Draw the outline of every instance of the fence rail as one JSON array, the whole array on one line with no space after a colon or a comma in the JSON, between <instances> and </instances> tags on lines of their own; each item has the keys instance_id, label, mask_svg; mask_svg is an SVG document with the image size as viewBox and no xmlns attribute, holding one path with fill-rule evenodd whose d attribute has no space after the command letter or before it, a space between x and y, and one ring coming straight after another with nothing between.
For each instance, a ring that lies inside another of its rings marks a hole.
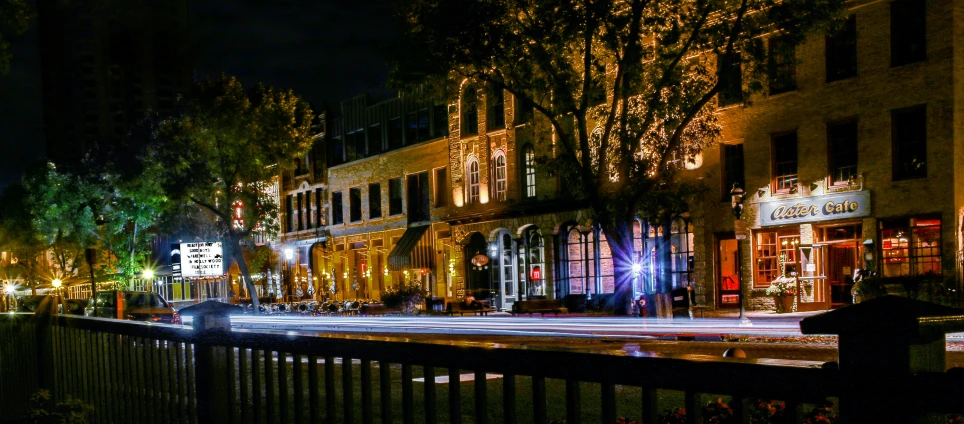
<instances>
[{"instance_id":1,"label":"fence rail","mask_svg":"<svg viewBox=\"0 0 964 424\"><path fill-rule=\"evenodd\" d=\"M748 422L745 399L760 398L785 401L793 421L798 421L803 406L845 396L851 383L840 370L814 362L717 358L692 355L660 357L628 350L579 351L458 342L413 342L397 337L292 334L280 332L218 331L197 332L187 327L56 315L40 322L29 315L13 314L0 316L0 406L12 416L27 414L29 394L40 388L50 388L57 400L70 396L94 404L93 423L209 423L295 423L538 422L563 419L570 424L585 422L615 423L620 415L650 423L671 404L687 407L687 423L700 423L700 408L709 397L726 396L743 422ZM961 380L952 373L933 373L904 382L923 396L913 405L931 412L960 412Z\"/></svg>"}]
</instances>

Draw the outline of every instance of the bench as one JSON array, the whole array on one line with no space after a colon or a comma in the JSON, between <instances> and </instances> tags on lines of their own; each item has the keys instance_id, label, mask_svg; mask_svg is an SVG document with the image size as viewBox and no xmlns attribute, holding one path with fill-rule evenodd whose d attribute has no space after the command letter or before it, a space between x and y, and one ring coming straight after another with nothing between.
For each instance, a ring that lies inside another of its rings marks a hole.
<instances>
[{"instance_id":1,"label":"bench","mask_svg":"<svg viewBox=\"0 0 964 424\"><path fill-rule=\"evenodd\" d=\"M387 307L383 304L363 304L359 310L359 314L367 316L372 315L400 315L401 311L396 308L391 308Z\"/></svg>"},{"instance_id":2,"label":"bench","mask_svg":"<svg viewBox=\"0 0 964 424\"><path fill-rule=\"evenodd\" d=\"M456 315L462 316L469 313L476 315L480 315L484 316L491 312L494 312L494 308L488 307L481 303L476 303L468 305L463 302L458 302L454 301L447 304L444 314L453 316Z\"/></svg>"},{"instance_id":3,"label":"bench","mask_svg":"<svg viewBox=\"0 0 964 424\"><path fill-rule=\"evenodd\" d=\"M562 301L559 299L537 299L535 300L523 300L514 302L512 308L511 314L521 314L528 313L530 316L534 313L539 313L544 316L547 313L553 313L557 315L561 313L565 314L569 311L566 307L562 306Z\"/></svg>"}]
</instances>

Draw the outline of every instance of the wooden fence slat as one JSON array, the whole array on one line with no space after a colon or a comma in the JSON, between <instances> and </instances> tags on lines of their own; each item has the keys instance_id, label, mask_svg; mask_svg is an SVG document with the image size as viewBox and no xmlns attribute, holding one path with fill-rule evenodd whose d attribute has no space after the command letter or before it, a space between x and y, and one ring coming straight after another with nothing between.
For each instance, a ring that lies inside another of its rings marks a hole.
<instances>
[{"instance_id":1,"label":"wooden fence slat","mask_svg":"<svg viewBox=\"0 0 964 424\"><path fill-rule=\"evenodd\" d=\"M425 383L424 388L425 420L426 424L437 424L437 413L435 373L434 367L427 365L423 367L423 374Z\"/></svg>"},{"instance_id":2,"label":"wooden fence slat","mask_svg":"<svg viewBox=\"0 0 964 424\"><path fill-rule=\"evenodd\" d=\"M580 383L578 380L570 379L566 381L566 402L567 424L581 424L581 406Z\"/></svg>"},{"instance_id":3,"label":"wooden fence slat","mask_svg":"<svg viewBox=\"0 0 964 424\"><path fill-rule=\"evenodd\" d=\"M391 424L393 416L392 413L391 386L390 363L383 361L379 361L380 394L380 399L382 420L383 424Z\"/></svg>"},{"instance_id":4,"label":"wooden fence slat","mask_svg":"<svg viewBox=\"0 0 964 424\"><path fill-rule=\"evenodd\" d=\"M476 424L484 424L488 423L488 407L487 390L486 371L476 370L474 373L475 408Z\"/></svg>"},{"instance_id":5,"label":"wooden fence slat","mask_svg":"<svg viewBox=\"0 0 964 424\"><path fill-rule=\"evenodd\" d=\"M326 356L324 359L325 363L325 387L326 409L326 423L331 424L335 424L336 420L336 412L337 406L336 402L335 381L335 364L334 357L330 356Z\"/></svg>"},{"instance_id":6,"label":"wooden fence slat","mask_svg":"<svg viewBox=\"0 0 964 424\"><path fill-rule=\"evenodd\" d=\"M616 418L615 384L605 382L601 384L601 398L602 420L604 422L615 422Z\"/></svg>"},{"instance_id":7,"label":"wooden fence slat","mask_svg":"<svg viewBox=\"0 0 964 424\"><path fill-rule=\"evenodd\" d=\"M304 386L303 377L304 369L302 361L304 360L304 356L299 354L293 354L293 395L295 419L295 423L300 424L304 423L305 414L304 395Z\"/></svg>"},{"instance_id":8,"label":"wooden fence slat","mask_svg":"<svg viewBox=\"0 0 964 424\"><path fill-rule=\"evenodd\" d=\"M461 392L460 369L456 367L451 367L448 369L449 383L449 396L448 394L450 423L453 424L461 424Z\"/></svg>"},{"instance_id":9,"label":"wooden fence slat","mask_svg":"<svg viewBox=\"0 0 964 424\"><path fill-rule=\"evenodd\" d=\"M266 422L271 423L277 422L275 406L275 398L274 391L276 383L274 376L274 355L272 351L268 350L264 350L263 352L265 364L265 378L264 385L266 393L265 400L265 404Z\"/></svg>"},{"instance_id":10,"label":"wooden fence slat","mask_svg":"<svg viewBox=\"0 0 964 424\"><path fill-rule=\"evenodd\" d=\"M504 421L505 424L514 424L517 422L516 401L516 383L517 379L515 375L507 373L503 375L503 399Z\"/></svg>"},{"instance_id":11,"label":"wooden fence slat","mask_svg":"<svg viewBox=\"0 0 964 424\"><path fill-rule=\"evenodd\" d=\"M545 377L539 376L532 376L532 383L533 415L535 422L546 422L547 418L546 405L546 392L545 383L546 385Z\"/></svg>"},{"instance_id":12,"label":"wooden fence slat","mask_svg":"<svg viewBox=\"0 0 964 424\"><path fill-rule=\"evenodd\" d=\"M373 387L371 368L371 359L362 359L360 365L361 379L360 377L361 393L362 424L372 424L373 420L372 401L372 385Z\"/></svg>"},{"instance_id":13,"label":"wooden fence slat","mask_svg":"<svg viewBox=\"0 0 964 424\"><path fill-rule=\"evenodd\" d=\"M319 402L320 404L318 385L318 357L314 355L308 355L308 363L309 405L309 421L313 424L320 421L320 417Z\"/></svg>"},{"instance_id":14,"label":"wooden fence slat","mask_svg":"<svg viewBox=\"0 0 964 424\"><path fill-rule=\"evenodd\" d=\"M402 406L403 424L413 424L415 415L414 412L414 395L412 365L408 363L402 363L402 370L401 382L402 394Z\"/></svg>"},{"instance_id":15,"label":"wooden fence slat","mask_svg":"<svg viewBox=\"0 0 964 424\"><path fill-rule=\"evenodd\" d=\"M354 407L353 392L352 359L349 357L342 357L342 371L343 417L343 422L346 424L352 424L354 420L353 417Z\"/></svg>"}]
</instances>

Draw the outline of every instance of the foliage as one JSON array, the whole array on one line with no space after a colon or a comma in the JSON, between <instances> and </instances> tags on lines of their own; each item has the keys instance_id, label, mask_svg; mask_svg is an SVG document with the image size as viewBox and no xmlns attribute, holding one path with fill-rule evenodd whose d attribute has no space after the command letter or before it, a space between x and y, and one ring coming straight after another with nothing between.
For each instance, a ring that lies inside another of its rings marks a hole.
<instances>
[{"instance_id":1,"label":"foliage","mask_svg":"<svg viewBox=\"0 0 964 424\"><path fill-rule=\"evenodd\" d=\"M39 283L39 278L46 268L46 262L42 254L46 251L46 245L32 224L32 217L26 204L27 200L27 194L22 184L15 184L7 187L0 196L0 251L11 252L16 264L22 271L21 277L34 294Z\"/></svg>"},{"instance_id":2,"label":"foliage","mask_svg":"<svg viewBox=\"0 0 964 424\"><path fill-rule=\"evenodd\" d=\"M665 413L658 417L658 422L665 424L685 424L686 420L686 408L677 407L672 410Z\"/></svg>"},{"instance_id":3,"label":"foliage","mask_svg":"<svg viewBox=\"0 0 964 424\"><path fill-rule=\"evenodd\" d=\"M68 395L65 401L61 402L55 402L48 390L39 390L31 396L30 400L32 408L29 414L28 424L84 424L88 423L88 415L94 410L93 406L78 399L73 398Z\"/></svg>"},{"instance_id":4,"label":"foliage","mask_svg":"<svg viewBox=\"0 0 964 424\"><path fill-rule=\"evenodd\" d=\"M756 424L775 423L784 422L786 413L785 403L781 401L760 399L757 399L751 402L749 412L750 422Z\"/></svg>"},{"instance_id":5,"label":"foliage","mask_svg":"<svg viewBox=\"0 0 964 424\"><path fill-rule=\"evenodd\" d=\"M311 130L313 115L307 104L290 91L275 90L261 85L247 91L236 78L222 75L198 82L179 114L161 123L156 131L154 144L144 159L148 168L159 180L167 196L175 202L190 202L208 211L218 225L218 230L227 238L226 251L231 253L238 264L250 293L256 293L242 250L241 243L255 232L270 236L280 231L276 183L279 172L292 169L297 159L307 153L313 141ZM252 297L254 307L258 306L258 298Z\"/></svg>"},{"instance_id":6,"label":"foliage","mask_svg":"<svg viewBox=\"0 0 964 424\"><path fill-rule=\"evenodd\" d=\"M725 402L721 398L717 398L716 400L709 403L702 408L702 419L704 423L715 424L735 423L736 420L733 409Z\"/></svg>"},{"instance_id":7,"label":"foliage","mask_svg":"<svg viewBox=\"0 0 964 424\"><path fill-rule=\"evenodd\" d=\"M22 34L27 28L28 22L34 18L34 13L30 9L26 0L0 0L0 75L6 76L9 73L12 56L9 52L10 44L8 40L10 36Z\"/></svg>"},{"instance_id":8,"label":"foliage","mask_svg":"<svg viewBox=\"0 0 964 424\"><path fill-rule=\"evenodd\" d=\"M806 424L832 424L837 422L837 415L833 407L832 403L827 402L827 403L819 405L815 405L813 409L806 413L803 418L803 422Z\"/></svg>"},{"instance_id":9,"label":"foliage","mask_svg":"<svg viewBox=\"0 0 964 424\"><path fill-rule=\"evenodd\" d=\"M873 297L883 296L887 294L887 292L884 279L874 272L865 270L861 270L857 277L854 281L854 285L851 292L856 296L860 296L865 299Z\"/></svg>"},{"instance_id":10,"label":"foliage","mask_svg":"<svg viewBox=\"0 0 964 424\"><path fill-rule=\"evenodd\" d=\"M796 282L795 278L791 277L776 277L767 288L765 292L769 296L791 296L796 295L797 291Z\"/></svg>"},{"instance_id":11,"label":"foliage","mask_svg":"<svg viewBox=\"0 0 964 424\"><path fill-rule=\"evenodd\" d=\"M633 218L641 211L660 224L677 213L686 212L699 187L677 180L676 174L703 149L719 140L721 132L716 116L717 96L728 82L717 76L717 57L735 57L743 70L743 99L765 87L767 54L764 37L777 33L794 46L814 32L832 27L842 15L844 0L725 1L679 0L601 0L562 5L556 2L511 2L487 0L466 3L437 0L401 0L397 11L402 32L393 61L392 84L405 90L440 82L451 94L469 80L512 93L520 104L533 105L541 123L552 128L553 147L542 146L539 162L560 180L568 195L589 205L605 232L613 254L617 283L614 304L623 310L628 305ZM670 291L668 274L661 276L658 293Z\"/></svg>"},{"instance_id":12,"label":"foliage","mask_svg":"<svg viewBox=\"0 0 964 424\"><path fill-rule=\"evenodd\" d=\"M428 293L423 289L419 283L402 284L398 287L392 287L384 291L381 296L382 303L388 308L397 308L401 310L402 314L410 315L414 315L418 313L418 306L421 305Z\"/></svg>"}]
</instances>

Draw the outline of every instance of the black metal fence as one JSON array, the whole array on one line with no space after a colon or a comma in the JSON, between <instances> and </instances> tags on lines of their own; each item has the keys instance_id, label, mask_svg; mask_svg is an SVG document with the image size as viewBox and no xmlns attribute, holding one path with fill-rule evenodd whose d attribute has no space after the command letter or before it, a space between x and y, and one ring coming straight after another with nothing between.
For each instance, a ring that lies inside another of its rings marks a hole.
<instances>
[{"instance_id":1,"label":"black metal fence","mask_svg":"<svg viewBox=\"0 0 964 424\"><path fill-rule=\"evenodd\" d=\"M414 422L493 423L599 422L612 424L622 415L648 424L672 405L686 407L686 423L701 423L700 410L709 398L724 397L742 422L749 422L749 398L777 399L787 403L787 422L800 422L806 405L859 395L851 375L815 362L720 358L693 355L662 357L626 349L594 352L528 348L464 342L411 342L399 337L312 335L215 330L199 333L187 327L65 316L36 320L31 315L9 314L0 318L0 416L17 417L28 414L28 398L36 389L49 388L57 400L72 396L94 405L93 423L297 423ZM961 378L952 372L921 375L899 383L908 387L891 387L898 393L910 393L908 406L920 412L945 413L963 411ZM840 416L860 423L863 411L843 409Z\"/></svg>"}]
</instances>

